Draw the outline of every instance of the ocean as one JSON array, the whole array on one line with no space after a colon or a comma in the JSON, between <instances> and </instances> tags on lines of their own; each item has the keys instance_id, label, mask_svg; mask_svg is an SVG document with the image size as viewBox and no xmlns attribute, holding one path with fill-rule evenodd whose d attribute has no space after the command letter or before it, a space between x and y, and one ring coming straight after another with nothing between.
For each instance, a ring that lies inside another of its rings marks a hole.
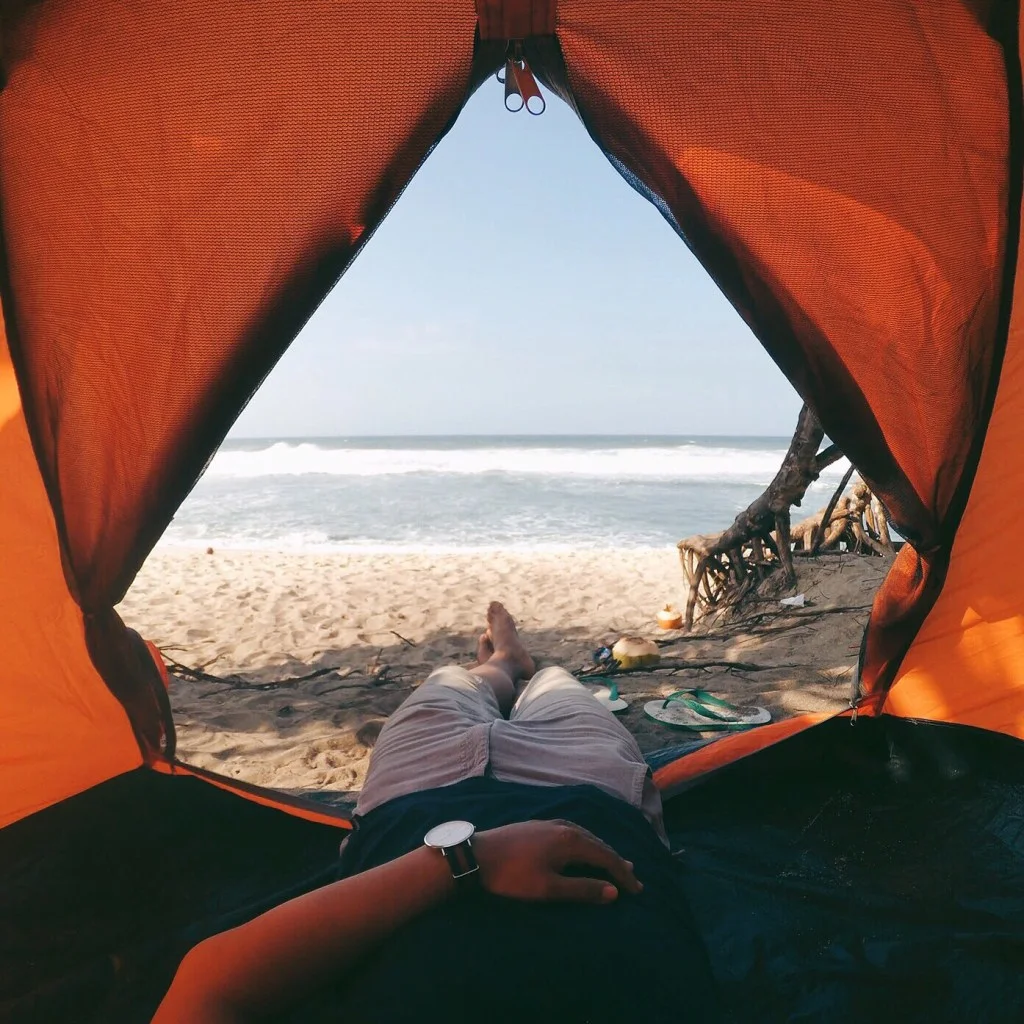
<instances>
[{"instance_id":1,"label":"ocean","mask_svg":"<svg viewBox=\"0 0 1024 1024\"><path fill-rule=\"evenodd\" d=\"M433 437L245 439L225 441L160 542L168 546L294 550L389 551L654 547L669 545L690 534L722 530L766 485L780 466L789 438L773 437L596 436ZM848 465L845 460L830 468L814 486L804 504L808 513L823 505Z\"/></svg>"}]
</instances>

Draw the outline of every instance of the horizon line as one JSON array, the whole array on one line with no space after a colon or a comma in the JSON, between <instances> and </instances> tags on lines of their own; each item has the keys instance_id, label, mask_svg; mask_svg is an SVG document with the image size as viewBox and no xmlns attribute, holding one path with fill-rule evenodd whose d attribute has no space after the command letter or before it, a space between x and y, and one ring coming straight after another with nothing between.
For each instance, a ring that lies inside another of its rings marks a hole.
<instances>
[{"instance_id":1,"label":"horizon line","mask_svg":"<svg viewBox=\"0 0 1024 1024\"><path fill-rule=\"evenodd\" d=\"M677 438L790 438L790 434L741 432L735 433L700 433L682 432L637 431L633 432L592 432L574 433L552 432L521 432L499 433L458 432L368 433L355 432L329 433L235 434L229 433L224 440L298 440L312 438L392 439L407 438L630 438L644 437Z\"/></svg>"}]
</instances>

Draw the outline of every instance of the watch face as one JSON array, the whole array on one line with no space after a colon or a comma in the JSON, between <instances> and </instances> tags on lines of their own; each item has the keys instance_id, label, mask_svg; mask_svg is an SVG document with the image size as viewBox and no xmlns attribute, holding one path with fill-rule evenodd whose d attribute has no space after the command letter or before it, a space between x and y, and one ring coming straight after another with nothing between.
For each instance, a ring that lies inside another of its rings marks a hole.
<instances>
[{"instance_id":1,"label":"watch face","mask_svg":"<svg viewBox=\"0 0 1024 1024\"><path fill-rule=\"evenodd\" d=\"M428 832L424 839L425 845L436 848L451 848L471 838L475 831L475 827L471 823L459 820L445 822L435 827Z\"/></svg>"}]
</instances>

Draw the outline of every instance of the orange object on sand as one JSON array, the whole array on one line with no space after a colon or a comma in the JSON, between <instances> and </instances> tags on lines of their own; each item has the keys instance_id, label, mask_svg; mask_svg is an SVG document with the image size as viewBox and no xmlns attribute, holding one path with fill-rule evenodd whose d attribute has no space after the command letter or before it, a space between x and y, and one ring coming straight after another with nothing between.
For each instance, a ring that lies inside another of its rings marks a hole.
<instances>
[{"instance_id":1,"label":"orange object on sand","mask_svg":"<svg viewBox=\"0 0 1024 1024\"><path fill-rule=\"evenodd\" d=\"M672 630L681 628L683 619L682 613L670 604L666 604L657 614L657 619L659 627L665 630Z\"/></svg>"}]
</instances>

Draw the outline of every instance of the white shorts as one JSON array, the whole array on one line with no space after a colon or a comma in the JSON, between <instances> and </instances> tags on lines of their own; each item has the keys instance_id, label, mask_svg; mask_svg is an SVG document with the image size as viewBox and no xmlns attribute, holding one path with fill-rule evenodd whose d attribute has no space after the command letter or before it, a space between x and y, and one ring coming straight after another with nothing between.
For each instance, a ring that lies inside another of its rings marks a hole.
<instances>
[{"instance_id":1,"label":"white shorts","mask_svg":"<svg viewBox=\"0 0 1024 1024\"><path fill-rule=\"evenodd\" d=\"M542 786L590 784L640 809L666 843L660 796L634 737L592 695L590 691L564 669L553 667L541 670L522 690L507 720L502 717L492 687L465 669L453 666L436 670L391 716L378 737L355 813L363 814L398 797L486 775L497 780Z\"/></svg>"}]
</instances>

